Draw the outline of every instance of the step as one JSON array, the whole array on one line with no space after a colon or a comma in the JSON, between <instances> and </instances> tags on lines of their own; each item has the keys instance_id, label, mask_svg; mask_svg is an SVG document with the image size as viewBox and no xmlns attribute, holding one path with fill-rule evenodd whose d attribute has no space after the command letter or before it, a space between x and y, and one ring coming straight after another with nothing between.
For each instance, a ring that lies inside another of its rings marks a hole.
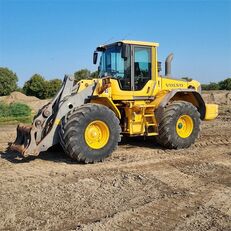
<instances>
[{"instance_id":1,"label":"step","mask_svg":"<svg viewBox=\"0 0 231 231\"><path fill-rule=\"evenodd\" d=\"M154 114L144 114L144 117L154 117Z\"/></svg>"},{"instance_id":2,"label":"step","mask_svg":"<svg viewBox=\"0 0 231 231\"><path fill-rule=\"evenodd\" d=\"M148 136L153 136L158 135L158 133L152 132L151 133L147 133Z\"/></svg>"}]
</instances>

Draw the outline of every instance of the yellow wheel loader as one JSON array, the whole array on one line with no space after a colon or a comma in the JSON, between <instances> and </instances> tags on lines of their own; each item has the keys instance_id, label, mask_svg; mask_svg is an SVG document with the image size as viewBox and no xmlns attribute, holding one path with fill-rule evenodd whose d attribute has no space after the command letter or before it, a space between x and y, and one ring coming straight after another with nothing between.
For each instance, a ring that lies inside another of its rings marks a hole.
<instances>
[{"instance_id":1,"label":"yellow wheel loader","mask_svg":"<svg viewBox=\"0 0 231 231\"><path fill-rule=\"evenodd\" d=\"M201 120L211 120L216 118L218 114L218 106L213 104L205 104L201 94L201 86L199 82L192 80L176 79L171 76L171 62L174 54L169 55L165 62L165 76L160 76L161 64L157 58L157 51L158 43L122 40L111 44L99 46L93 54L93 63L97 65L98 55L101 54L98 69L100 78L83 80L76 82L73 76L65 76L62 86L56 96L46 105L38 111L31 126L19 125L17 129L17 137L10 149L20 152L25 157L31 155L37 156L40 152L45 151L53 145L60 143L68 156L81 162L90 163L101 161L112 153L116 149L121 136L151 136L156 137L157 142L164 147L172 149L188 148L199 135Z\"/></svg>"}]
</instances>

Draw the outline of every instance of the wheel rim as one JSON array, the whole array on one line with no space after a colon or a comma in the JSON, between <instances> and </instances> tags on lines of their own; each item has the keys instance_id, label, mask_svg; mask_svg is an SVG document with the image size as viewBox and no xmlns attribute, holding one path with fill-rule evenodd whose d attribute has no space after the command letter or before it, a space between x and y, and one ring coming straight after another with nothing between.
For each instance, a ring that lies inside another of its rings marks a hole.
<instances>
[{"instance_id":1,"label":"wheel rim","mask_svg":"<svg viewBox=\"0 0 231 231\"><path fill-rule=\"evenodd\" d=\"M85 132L85 140L88 146L93 149L99 149L104 147L107 143L109 139L110 133L107 124L102 121L98 120L92 122L86 127Z\"/></svg>"},{"instance_id":2,"label":"wheel rim","mask_svg":"<svg viewBox=\"0 0 231 231\"><path fill-rule=\"evenodd\" d=\"M190 116L186 115L181 115L178 119L176 125L176 131L178 135L182 138L188 138L191 134L193 130L194 125L193 122L192 118Z\"/></svg>"}]
</instances>

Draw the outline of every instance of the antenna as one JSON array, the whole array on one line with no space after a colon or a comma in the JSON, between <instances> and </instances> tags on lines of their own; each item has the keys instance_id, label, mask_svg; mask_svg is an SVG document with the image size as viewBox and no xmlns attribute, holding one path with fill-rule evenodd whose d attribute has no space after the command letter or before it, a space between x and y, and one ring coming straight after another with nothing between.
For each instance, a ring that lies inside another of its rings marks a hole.
<instances>
[{"instance_id":1,"label":"antenna","mask_svg":"<svg viewBox=\"0 0 231 231\"><path fill-rule=\"evenodd\" d=\"M128 33L124 35L121 40L125 40L127 37L132 35L132 33Z\"/></svg>"},{"instance_id":2,"label":"antenna","mask_svg":"<svg viewBox=\"0 0 231 231\"><path fill-rule=\"evenodd\" d=\"M104 44L106 44L110 42L111 41L117 39L114 37L112 37L110 38L103 43ZM132 35L132 33L128 33L126 34L123 36L122 36L121 40L125 40L126 38L127 37L131 35Z\"/></svg>"},{"instance_id":3,"label":"antenna","mask_svg":"<svg viewBox=\"0 0 231 231\"><path fill-rule=\"evenodd\" d=\"M103 43L103 44L107 44L108 43L114 39L114 37L112 37L110 38Z\"/></svg>"}]
</instances>

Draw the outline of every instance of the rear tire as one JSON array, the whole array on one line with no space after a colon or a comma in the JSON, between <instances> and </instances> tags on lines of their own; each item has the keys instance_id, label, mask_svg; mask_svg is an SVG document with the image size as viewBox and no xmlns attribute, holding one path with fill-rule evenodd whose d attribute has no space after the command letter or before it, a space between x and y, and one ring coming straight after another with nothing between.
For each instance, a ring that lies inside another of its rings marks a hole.
<instances>
[{"instance_id":1,"label":"rear tire","mask_svg":"<svg viewBox=\"0 0 231 231\"><path fill-rule=\"evenodd\" d=\"M61 144L66 154L72 158L81 162L88 163L93 163L101 161L105 158L109 156L117 147L118 143L120 140L120 134L121 130L118 119L115 115L112 110L102 105L89 103L78 108L76 108L69 112L62 121L61 126L60 132L60 136Z\"/></svg>"},{"instance_id":2,"label":"rear tire","mask_svg":"<svg viewBox=\"0 0 231 231\"><path fill-rule=\"evenodd\" d=\"M183 101L174 101L169 105L165 108L161 118L159 122L159 134L157 137L157 142L162 146L166 148L175 149L187 148L195 142L196 138L198 138L200 130L200 115L196 107L190 103Z\"/></svg>"}]
</instances>

